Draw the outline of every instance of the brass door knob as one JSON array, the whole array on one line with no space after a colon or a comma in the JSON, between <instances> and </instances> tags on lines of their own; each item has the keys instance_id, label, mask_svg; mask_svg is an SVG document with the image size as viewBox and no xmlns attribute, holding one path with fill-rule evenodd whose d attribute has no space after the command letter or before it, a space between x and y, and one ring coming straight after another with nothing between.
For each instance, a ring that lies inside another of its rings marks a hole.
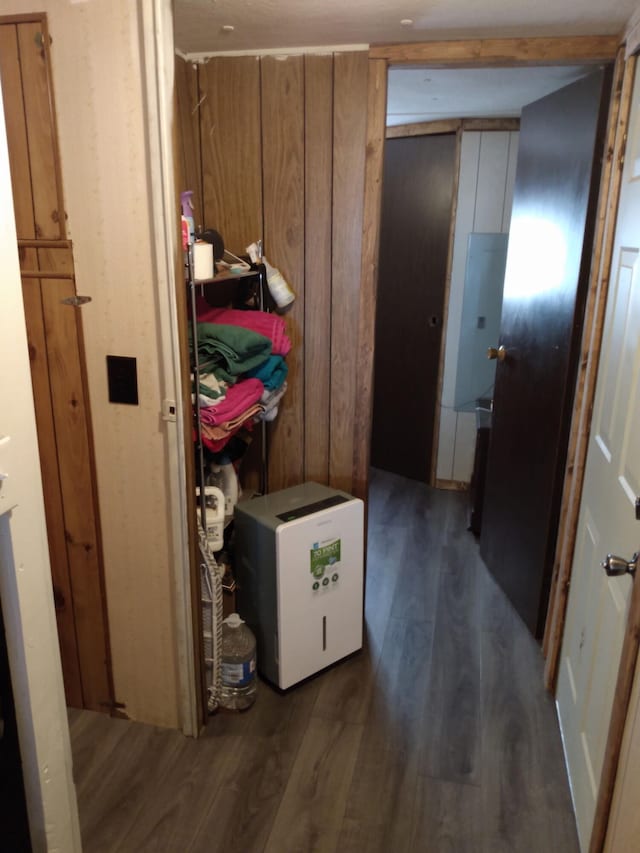
<instances>
[{"instance_id":1,"label":"brass door knob","mask_svg":"<svg viewBox=\"0 0 640 853\"><path fill-rule=\"evenodd\" d=\"M487 359L492 360L496 359L502 363L506 358L507 353L506 348L501 344L497 349L493 347L489 347L487 351Z\"/></svg>"}]
</instances>

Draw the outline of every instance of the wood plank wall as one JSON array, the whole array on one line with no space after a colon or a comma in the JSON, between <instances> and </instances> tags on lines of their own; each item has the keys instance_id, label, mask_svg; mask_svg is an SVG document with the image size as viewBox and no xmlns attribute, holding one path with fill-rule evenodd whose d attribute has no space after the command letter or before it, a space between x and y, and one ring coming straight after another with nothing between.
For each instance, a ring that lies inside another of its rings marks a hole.
<instances>
[{"instance_id":1,"label":"wood plank wall","mask_svg":"<svg viewBox=\"0 0 640 853\"><path fill-rule=\"evenodd\" d=\"M310 479L353 491L354 432L357 406L356 365L367 117L368 55L364 52L282 57L216 57L197 67L199 108L181 131L191 138L198 123L202 156L203 226L218 229L229 249L242 254L248 244L261 237L267 259L279 268L296 293L296 301L285 317L293 348L287 359L289 367L288 390L275 423L268 428L269 486L270 492ZM194 152L194 145L185 138L181 150ZM186 99L187 85L180 84L179 97ZM180 68L177 81L189 79Z\"/></svg>"},{"instance_id":2,"label":"wood plank wall","mask_svg":"<svg viewBox=\"0 0 640 853\"><path fill-rule=\"evenodd\" d=\"M198 92L198 70L194 64L177 59L175 65L175 84L178 125L180 132L177 136L178 156L181 173L184 177L184 189L193 189L194 217L195 223L202 223L203 210L202 203L202 172L199 125Z\"/></svg>"}]
</instances>

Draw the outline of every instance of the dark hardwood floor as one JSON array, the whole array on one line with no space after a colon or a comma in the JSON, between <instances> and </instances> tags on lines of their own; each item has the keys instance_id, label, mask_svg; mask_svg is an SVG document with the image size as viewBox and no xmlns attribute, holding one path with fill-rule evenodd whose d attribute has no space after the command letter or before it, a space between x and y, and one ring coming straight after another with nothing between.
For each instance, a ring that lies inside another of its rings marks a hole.
<instances>
[{"instance_id":1,"label":"dark hardwood floor","mask_svg":"<svg viewBox=\"0 0 640 853\"><path fill-rule=\"evenodd\" d=\"M578 853L578 845L554 704L543 689L541 651L484 568L467 525L467 495L439 491L382 471L373 471L370 500L365 651L283 696L261 684L255 707L241 715L220 714L211 718L203 737L195 741L180 734L89 712L69 712L84 853L213 853L340 851L344 853L402 853L406 851L497 853Z\"/></svg>"}]
</instances>

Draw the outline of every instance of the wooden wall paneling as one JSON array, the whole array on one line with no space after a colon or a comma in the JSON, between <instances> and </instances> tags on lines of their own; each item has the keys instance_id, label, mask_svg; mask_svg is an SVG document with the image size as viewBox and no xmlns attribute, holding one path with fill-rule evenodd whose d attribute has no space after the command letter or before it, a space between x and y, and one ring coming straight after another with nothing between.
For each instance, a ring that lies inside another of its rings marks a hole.
<instances>
[{"instance_id":1,"label":"wooden wall paneling","mask_svg":"<svg viewBox=\"0 0 640 853\"><path fill-rule=\"evenodd\" d=\"M49 47L48 34L44 22L21 24L18 30L19 56L22 75L29 159L31 166L31 187L33 199L35 223L35 236L39 238L64 239L67 234L58 163L56 130L48 68L47 52Z\"/></svg>"},{"instance_id":2,"label":"wooden wall paneling","mask_svg":"<svg viewBox=\"0 0 640 853\"><path fill-rule=\"evenodd\" d=\"M180 159L181 181L178 185L179 191L193 189L194 217L196 228L203 225L202 180L202 162L200 146L199 97L198 66L177 56L175 60L175 89L177 101L177 108L175 114L177 122L177 155Z\"/></svg>"},{"instance_id":3,"label":"wooden wall paneling","mask_svg":"<svg viewBox=\"0 0 640 853\"><path fill-rule=\"evenodd\" d=\"M366 52L347 52L334 55L334 157L332 242L333 248L332 268L331 367L330 452L330 484L350 492L353 488L354 444L356 412L363 401L356 402L357 386L356 363L360 306L360 277L361 273L365 162L367 135L367 113L364 107L368 102L368 57Z\"/></svg>"},{"instance_id":4,"label":"wooden wall paneling","mask_svg":"<svg viewBox=\"0 0 640 853\"><path fill-rule=\"evenodd\" d=\"M370 49L371 58L388 60L391 64L424 63L433 67L455 65L459 67L485 65L505 66L516 65L567 64L578 62L596 63L615 59L620 38L615 36L585 36L537 38L476 39L381 45Z\"/></svg>"},{"instance_id":5,"label":"wooden wall paneling","mask_svg":"<svg viewBox=\"0 0 640 853\"><path fill-rule=\"evenodd\" d=\"M257 57L220 57L211 59L199 68L201 148L202 154L204 227L216 229L222 236L226 247L237 254L243 253L248 245L263 235L262 204L260 88L260 66ZM275 124L286 118L277 113L265 116L268 123Z\"/></svg>"},{"instance_id":6,"label":"wooden wall paneling","mask_svg":"<svg viewBox=\"0 0 640 853\"><path fill-rule=\"evenodd\" d=\"M268 472L269 492L300 483L304 474L304 363L305 275L304 170L305 160L304 61L302 56L284 58L266 57L261 60L261 86L263 154L264 252L270 263L279 269L296 294L296 299L287 315L287 330L292 342L292 349L287 358L289 370L287 379L288 389L282 401L276 421L268 426L269 468Z\"/></svg>"},{"instance_id":7,"label":"wooden wall paneling","mask_svg":"<svg viewBox=\"0 0 640 853\"><path fill-rule=\"evenodd\" d=\"M366 150L361 259L357 351L356 356L357 404L354 428L354 445L352 491L357 497L366 500L368 493L371 429L373 405L373 374L379 249L387 91L387 63L382 60L370 60L368 64Z\"/></svg>"},{"instance_id":8,"label":"wooden wall paneling","mask_svg":"<svg viewBox=\"0 0 640 853\"><path fill-rule=\"evenodd\" d=\"M305 281L304 406L305 453L304 478L322 483L329 482L329 421L331 373L330 358L331 323L332 172L333 162L333 55L320 56L308 55L304 59L305 81Z\"/></svg>"},{"instance_id":9,"label":"wooden wall paneling","mask_svg":"<svg viewBox=\"0 0 640 853\"><path fill-rule=\"evenodd\" d=\"M57 456L56 434L52 407L48 360L42 303L42 285L39 280L23 280L22 289L26 320L34 404L38 436L39 452L54 600L67 705L77 708L83 708L82 683L74 617L73 598L65 533L65 523ZM31 254L35 255L35 250L26 250Z\"/></svg>"},{"instance_id":10,"label":"wooden wall paneling","mask_svg":"<svg viewBox=\"0 0 640 853\"><path fill-rule=\"evenodd\" d=\"M31 172L20 67L17 29L16 25L4 24L0 26L0 73L8 144L10 155L10 166L16 227L18 237L35 237L33 202L31 190ZM20 260L23 267L24 256L21 251Z\"/></svg>"},{"instance_id":11,"label":"wooden wall paneling","mask_svg":"<svg viewBox=\"0 0 640 853\"><path fill-rule=\"evenodd\" d=\"M612 258L617 213L636 61L633 57L625 62L621 47L615 67L602 171L589 286L585 309L584 328L569 441L548 612L542 651L546 658L544 678L547 689L554 690L557 678L574 553L590 431L592 407L594 397Z\"/></svg>"},{"instance_id":12,"label":"wooden wall paneling","mask_svg":"<svg viewBox=\"0 0 640 853\"><path fill-rule=\"evenodd\" d=\"M103 572L95 495L92 486L93 461L89 424L88 402L80 358L70 358L70 353L82 353L82 341L77 308L62 303L62 299L75 296L74 281L66 279L47 279L42 286L42 301L53 408L53 416L59 463L61 491L65 516L65 532L74 604L74 611L85 708L104 712L112 706L113 700ZM74 268L70 252L39 250L39 264L45 268L66 273Z\"/></svg>"}]
</instances>

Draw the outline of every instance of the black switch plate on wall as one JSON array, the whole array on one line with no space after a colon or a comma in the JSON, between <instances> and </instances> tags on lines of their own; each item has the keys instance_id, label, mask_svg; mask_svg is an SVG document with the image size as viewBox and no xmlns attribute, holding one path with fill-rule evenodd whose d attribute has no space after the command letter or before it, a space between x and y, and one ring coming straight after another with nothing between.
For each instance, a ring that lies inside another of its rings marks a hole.
<instances>
[{"instance_id":1,"label":"black switch plate on wall","mask_svg":"<svg viewBox=\"0 0 640 853\"><path fill-rule=\"evenodd\" d=\"M137 364L135 357L127 357L106 355L107 367L109 399L111 403L138 405Z\"/></svg>"}]
</instances>

